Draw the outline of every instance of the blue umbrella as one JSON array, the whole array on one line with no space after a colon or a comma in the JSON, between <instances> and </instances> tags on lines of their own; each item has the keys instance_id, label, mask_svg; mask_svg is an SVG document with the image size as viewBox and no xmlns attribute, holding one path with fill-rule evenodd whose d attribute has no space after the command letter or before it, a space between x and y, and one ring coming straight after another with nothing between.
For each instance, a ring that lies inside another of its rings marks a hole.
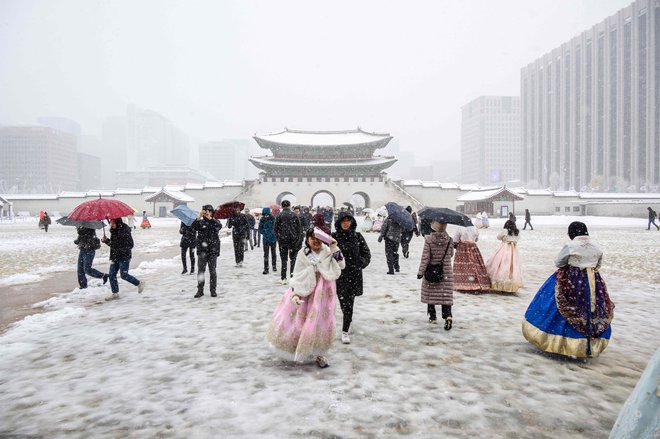
<instances>
[{"instance_id":1,"label":"blue umbrella","mask_svg":"<svg viewBox=\"0 0 660 439\"><path fill-rule=\"evenodd\" d=\"M403 207L393 202L389 202L384 206L387 210L388 214L388 218L392 219L396 223L405 231L410 231L414 229L415 223L410 213Z\"/></svg>"},{"instance_id":2,"label":"blue umbrella","mask_svg":"<svg viewBox=\"0 0 660 439\"><path fill-rule=\"evenodd\" d=\"M198 217L199 213L193 210L186 205L179 205L170 211L171 213L183 222L186 226L190 226L195 220Z\"/></svg>"}]
</instances>

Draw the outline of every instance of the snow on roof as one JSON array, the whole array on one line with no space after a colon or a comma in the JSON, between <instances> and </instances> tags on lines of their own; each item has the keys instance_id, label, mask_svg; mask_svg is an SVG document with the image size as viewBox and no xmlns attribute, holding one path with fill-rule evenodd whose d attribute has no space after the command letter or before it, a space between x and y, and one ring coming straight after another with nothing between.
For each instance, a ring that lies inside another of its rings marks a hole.
<instances>
[{"instance_id":1,"label":"snow on roof","mask_svg":"<svg viewBox=\"0 0 660 439\"><path fill-rule=\"evenodd\" d=\"M63 191L58 194L59 199L60 198L82 198L86 197L86 193L84 192L79 192Z\"/></svg>"},{"instance_id":2,"label":"snow on roof","mask_svg":"<svg viewBox=\"0 0 660 439\"><path fill-rule=\"evenodd\" d=\"M402 183L405 186L422 186L425 184L420 180L403 180Z\"/></svg>"},{"instance_id":3,"label":"snow on roof","mask_svg":"<svg viewBox=\"0 0 660 439\"><path fill-rule=\"evenodd\" d=\"M441 184L439 182L435 181L424 181L426 182L421 182L422 187L440 188L441 186Z\"/></svg>"},{"instance_id":4,"label":"snow on roof","mask_svg":"<svg viewBox=\"0 0 660 439\"><path fill-rule=\"evenodd\" d=\"M167 185L163 187L165 188L163 189L170 191L181 191L185 190L185 186L183 185Z\"/></svg>"},{"instance_id":5,"label":"snow on roof","mask_svg":"<svg viewBox=\"0 0 660 439\"><path fill-rule=\"evenodd\" d=\"M160 195L163 194L182 202L194 202L195 200L194 198L181 192L172 190L163 189L145 198L145 201L149 202L156 198Z\"/></svg>"},{"instance_id":6,"label":"snow on roof","mask_svg":"<svg viewBox=\"0 0 660 439\"><path fill-rule=\"evenodd\" d=\"M578 194L581 199L598 199L621 200L655 200L660 199L660 193L597 193L586 192Z\"/></svg>"},{"instance_id":7,"label":"snow on roof","mask_svg":"<svg viewBox=\"0 0 660 439\"><path fill-rule=\"evenodd\" d=\"M200 190L204 189L204 184L198 183L188 183L185 185L185 189L189 189Z\"/></svg>"},{"instance_id":8,"label":"snow on roof","mask_svg":"<svg viewBox=\"0 0 660 439\"><path fill-rule=\"evenodd\" d=\"M445 189L459 189L460 187L458 183L440 183L440 188Z\"/></svg>"},{"instance_id":9,"label":"snow on roof","mask_svg":"<svg viewBox=\"0 0 660 439\"><path fill-rule=\"evenodd\" d=\"M457 197L457 201L461 201L465 202L486 200L500 194L500 193L507 192L512 194L520 199L524 199L524 197L518 193L507 187L503 186L498 188L487 190L481 190L468 192L468 193L461 196Z\"/></svg>"},{"instance_id":10,"label":"snow on roof","mask_svg":"<svg viewBox=\"0 0 660 439\"><path fill-rule=\"evenodd\" d=\"M387 164L396 162L398 160L393 157L389 158L385 157L374 157L367 159L352 160L345 162L319 162L297 161L283 161L279 159L275 159L271 156L264 157L253 157L249 159L250 161L269 166L306 168L310 167L314 168L330 166L336 168L344 168L370 166Z\"/></svg>"},{"instance_id":11,"label":"snow on roof","mask_svg":"<svg viewBox=\"0 0 660 439\"><path fill-rule=\"evenodd\" d=\"M59 196L56 194L8 194L4 196L8 201L15 200L56 200Z\"/></svg>"},{"instance_id":12,"label":"snow on roof","mask_svg":"<svg viewBox=\"0 0 660 439\"><path fill-rule=\"evenodd\" d=\"M119 188L115 190L115 194L120 195L141 195L142 193L142 189L141 189L120 188Z\"/></svg>"},{"instance_id":13,"label":"snow on roof","mask_svg":"<svg viewBox=\"0 0 660 439\"><path fill-rule=\"evenodd\" d=\"M556 197L575 197L579 196L579 193L573 190L568 190L570 191L556 191L551 194Z\"/></svg>"},{"instance_id":14,"label":"snow on roof","mask_svg":"<svg viewBox=\"0 0 660 439\"><path fill-rule=\"evenodd\" d=\"M393 138L388 134L371 133L361 130L359 127L355 130L331 131L316 131L294 130L286 129L280 132L254 136L255 140L261 140L272 143L292 145L336 146L363 144L379 142Z\"/></svg>"},{"instance_id":15,"label":"snow on roof","mask_svg":"<svg viewBox=\"0 0 660 439\"><path fill-rule=\"evenodd\" d=\"M5 204L10 202L7 199L0 195L0 203Z\"/></svg>"},{"instance_id":16,"label":"snow on roof","mask_svg":"<svg viewBox=\"0 0 660 439\"><path fill-rule=\"evenodd\" d=\"M98 197L99 195L103 197L113 197L114 195L114 191L102 190L89 190L85 193L87 197L94 197L94 196Z\"/></svg>"},{"instance_id":17,"label":"snow on roof","mask_svg":"<svg viewBox=\"0 0 660 439\"><path fill-rule=\"evenodd\" d=\"M161 189L162 191L162 187L152 187L146 186L142 189L142 193L155 193L160 191Z\"/></svg>"},{"instance_id":18,"label":"snow on roof","mask_svg":"<svg viewBox=\"0 0 660 439\"><path fill-rule=\"evenodd\" d=\"M548 189L524 189L524 191L529 195L533 195L531 196L538 195L553 195L552 191Z\"/></svg>"}]
</instances>

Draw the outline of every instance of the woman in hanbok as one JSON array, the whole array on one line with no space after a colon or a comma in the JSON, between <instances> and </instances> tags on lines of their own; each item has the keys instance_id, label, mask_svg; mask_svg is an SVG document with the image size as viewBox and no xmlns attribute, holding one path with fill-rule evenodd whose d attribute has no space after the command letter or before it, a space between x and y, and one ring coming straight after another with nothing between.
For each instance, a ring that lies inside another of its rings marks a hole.
<instances>
[{"instance_id":1,"label":"woman in hanbok","mask_svg":"<svg viewBox=\"0 0 660 439\"><path fill-rule=\"evenodd\" d=\"M140 226L142 229L151 228L151 225L149 219L148 221L148 216L145 210L144 212L143 210L142 221Z\"/></svg>"},{"instance_id":2,"label":"woman in hanbok","mask_svg":"<svg viewBox=\"0 0 660 439\"><path fill-rule=\"evenodd\" d=\"M491 290L511 293L516 293L523 284L521 263L518 252L517 245L519 238L519 232L514 221L507 220L502 231L497 235L497 239L502 241L496 251L488 260L486 264L486 269L491 281Z\"/></svg>"},{"instance_id":3,"label":"woman in hanbok","mask_svg":"<svg viewBox=\"0 0 660 439\"><path fill-rule=\"evenodd\" d=\"M490 279L487 272L483 258L477 245L479 237L479 232L475 226L464 227L458 226L453 236L453 240L456 250L454 258L453 270L454 280L454 289L458 291L471 292L481 292L490 290Z\"/></svg>"},{"instance_id":4,"label":"woman in hanbok","mask_svg":"<svg viewBox=\"0 0 660 439\"><path fill-rule=\"evenodd\" d=\"M607 346L611 333L614 305L609 297L606 286L599 272L602 260L602 251L590 241L586 225L581 222L574 222L569 225L568 234L571 240L560 252L555 261L558 270L546 280L528 307L522 327L524 337L531 343L544 351L574 357L597 357Z\"/></svg>"},{"instance_id":5,"label":"woman in hanbok","mask_svg":"<svg viewBox=\"0 0 660 439\"><path fill-rule=\"evenodd\" d=\"M482 216L481 212L478 212L475 216L474 222L474 226L479 229L483 227L482 218Z\"/></svg>"},{"instance_id":6,"label":"woman in hanbok","mask_svg":"<svg viewBox=\"0 0 660 439\"><path fill-rule=\"evenodd\" d=\"M361 226L362 231L366 232L370 232L372 229L374 221L373 221L371 217L367 214L364 219Z\"/></svg>"},{"instance_id":7,"label":"woman in hanbok","mask_svg":"<svg viewBox=\"0 0 660 439\"><path fill-rule=\"evenodd\" d=\"M373 223L371 231L374 232L380 232L382 228L383 222L383 216L382 216L379 214L376 219L376 220L373 221Z\"/></svg>"},{"instance_id":8,"label":"woman in hanbok","mask_svg":"<svg viewBox=\"0 0 660 439\"><path fill-rule=\"evenodd\" d=\"M293 361L304 362L311 358L315 358L317 365L322 368L328 367L329 363L324 355L331 346L335 336L336 281L345 265L345 261L336 241L318 229L306 231L305 246L299 252L290 285L275 310L267 332L267 339L276 349L294 357ZM330 242L329 246L323 243L317 236Z\"/></svg>"},{"instance_id":9,"label":"woman in hanbok","mask_svg":"<svg viewBox=\"0 0 660 439\"><path fill-rule=\"evenodd\" d=\"M483 211L481 217L482 223L482 227L485 228L489 228L489 219L488 215L486 211Z\"/></svg>"}]
</instances>

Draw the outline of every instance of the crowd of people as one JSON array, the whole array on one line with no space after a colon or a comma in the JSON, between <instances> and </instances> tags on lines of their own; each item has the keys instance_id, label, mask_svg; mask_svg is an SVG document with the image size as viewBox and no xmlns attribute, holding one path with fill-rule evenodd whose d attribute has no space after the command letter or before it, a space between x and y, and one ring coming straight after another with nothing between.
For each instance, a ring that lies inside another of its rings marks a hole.
<instances>
[{"instance_id":1,"label":"crowd of people","mask_svg":"<svg viewBox=\"0 0 660 439\"><path fill-rule=\"evenodd\" d=\"M264 274L279 273L281 285L288 286L273 314L267 334L270 344L299 362L312 357L321 368L330 364L325 356L335 336L335 301L339 302L342 314L341 342L350 345L355 299L363 294L363 271L371 262L371 251L359 229L353 209L343 208L336 212L330 209L293 206L285 199L277 216L268 206L253 214L249 209L235 208L224 225L231 230L236 268L242 266L247 251L263 247ZM413 220L414 227L403 227L394 217L384 216L377 240L384 245L388 276L400 272L399 245L404 258L409 258L412 238L423 236L423 247L416 277L421 280L420 301L425 304L429 324L438 324L437 305L446 331L453 328L452 308L454 291L473 294L486 292L515 293L523 286L522 264L518 252L519 231L515 216L510 215L497 237L501 244L485 262L478 247L479 229L489 226L487 212L480 212L471 226L456 226L452 237L447 232L447 223L436 221L420 222L410 206L405 209ZM577 357L595 357L604 350L610 337L614 306L599 271L603 254L589 239L587 226L579 221L569 225L568 234L571 242L562 249L555 263L558 269L541 287L525 315L522 334L532 343L544 351ZM78 280L80 288L87 288L87 275L110 283L112 295L106 301L119 298L117 275L143 292L145 283L128 274L133 241L130 227L119 218L110 221L110 237L97 238L93 229L79 227L75 244L79 247ZM218 297L217 261L220 254L220 231L224 224L214 217L215 207L205 204L190 226L182 222L179 229L182 267L182 274L197 274L196 299L203 298L208 270L210 297ZM111 263L108 274L92 268L95 254L103 242L109 246ZM525 210L525 226L531 226L531 215ZM142 222L149 222L145 211Z\"/></svg>"}]
</instances>

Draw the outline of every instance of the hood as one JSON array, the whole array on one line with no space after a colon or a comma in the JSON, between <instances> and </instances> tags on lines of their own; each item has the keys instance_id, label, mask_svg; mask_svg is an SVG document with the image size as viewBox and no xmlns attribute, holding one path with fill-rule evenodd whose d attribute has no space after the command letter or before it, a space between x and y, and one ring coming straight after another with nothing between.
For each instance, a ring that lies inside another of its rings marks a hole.
<instances>
[{"instance_id":1,"label":"hood","mask_svg":"<svg viewBox=\"0 0 660 439\"><path fill-rule=\"evenodd\" d=\"M350 218L351 220L351 226L349 230L350 231L355 231L357 226L357 223L353 215L352 215L347 211L343 211L338 214L338 218L335 222L335 230L338 232L342 232L341 225L340 225L344 218Z\"/></svg>"},{"instance_id":2,"label":"hood","mask_svg":"<svg viewBox=\"0 0 660 439\"><path fill-rule=\"evenodd\" d=\"M264 207L261 214L264 215L271 215L271 209L268 207Z\"/></svg>"}]
</instances>

